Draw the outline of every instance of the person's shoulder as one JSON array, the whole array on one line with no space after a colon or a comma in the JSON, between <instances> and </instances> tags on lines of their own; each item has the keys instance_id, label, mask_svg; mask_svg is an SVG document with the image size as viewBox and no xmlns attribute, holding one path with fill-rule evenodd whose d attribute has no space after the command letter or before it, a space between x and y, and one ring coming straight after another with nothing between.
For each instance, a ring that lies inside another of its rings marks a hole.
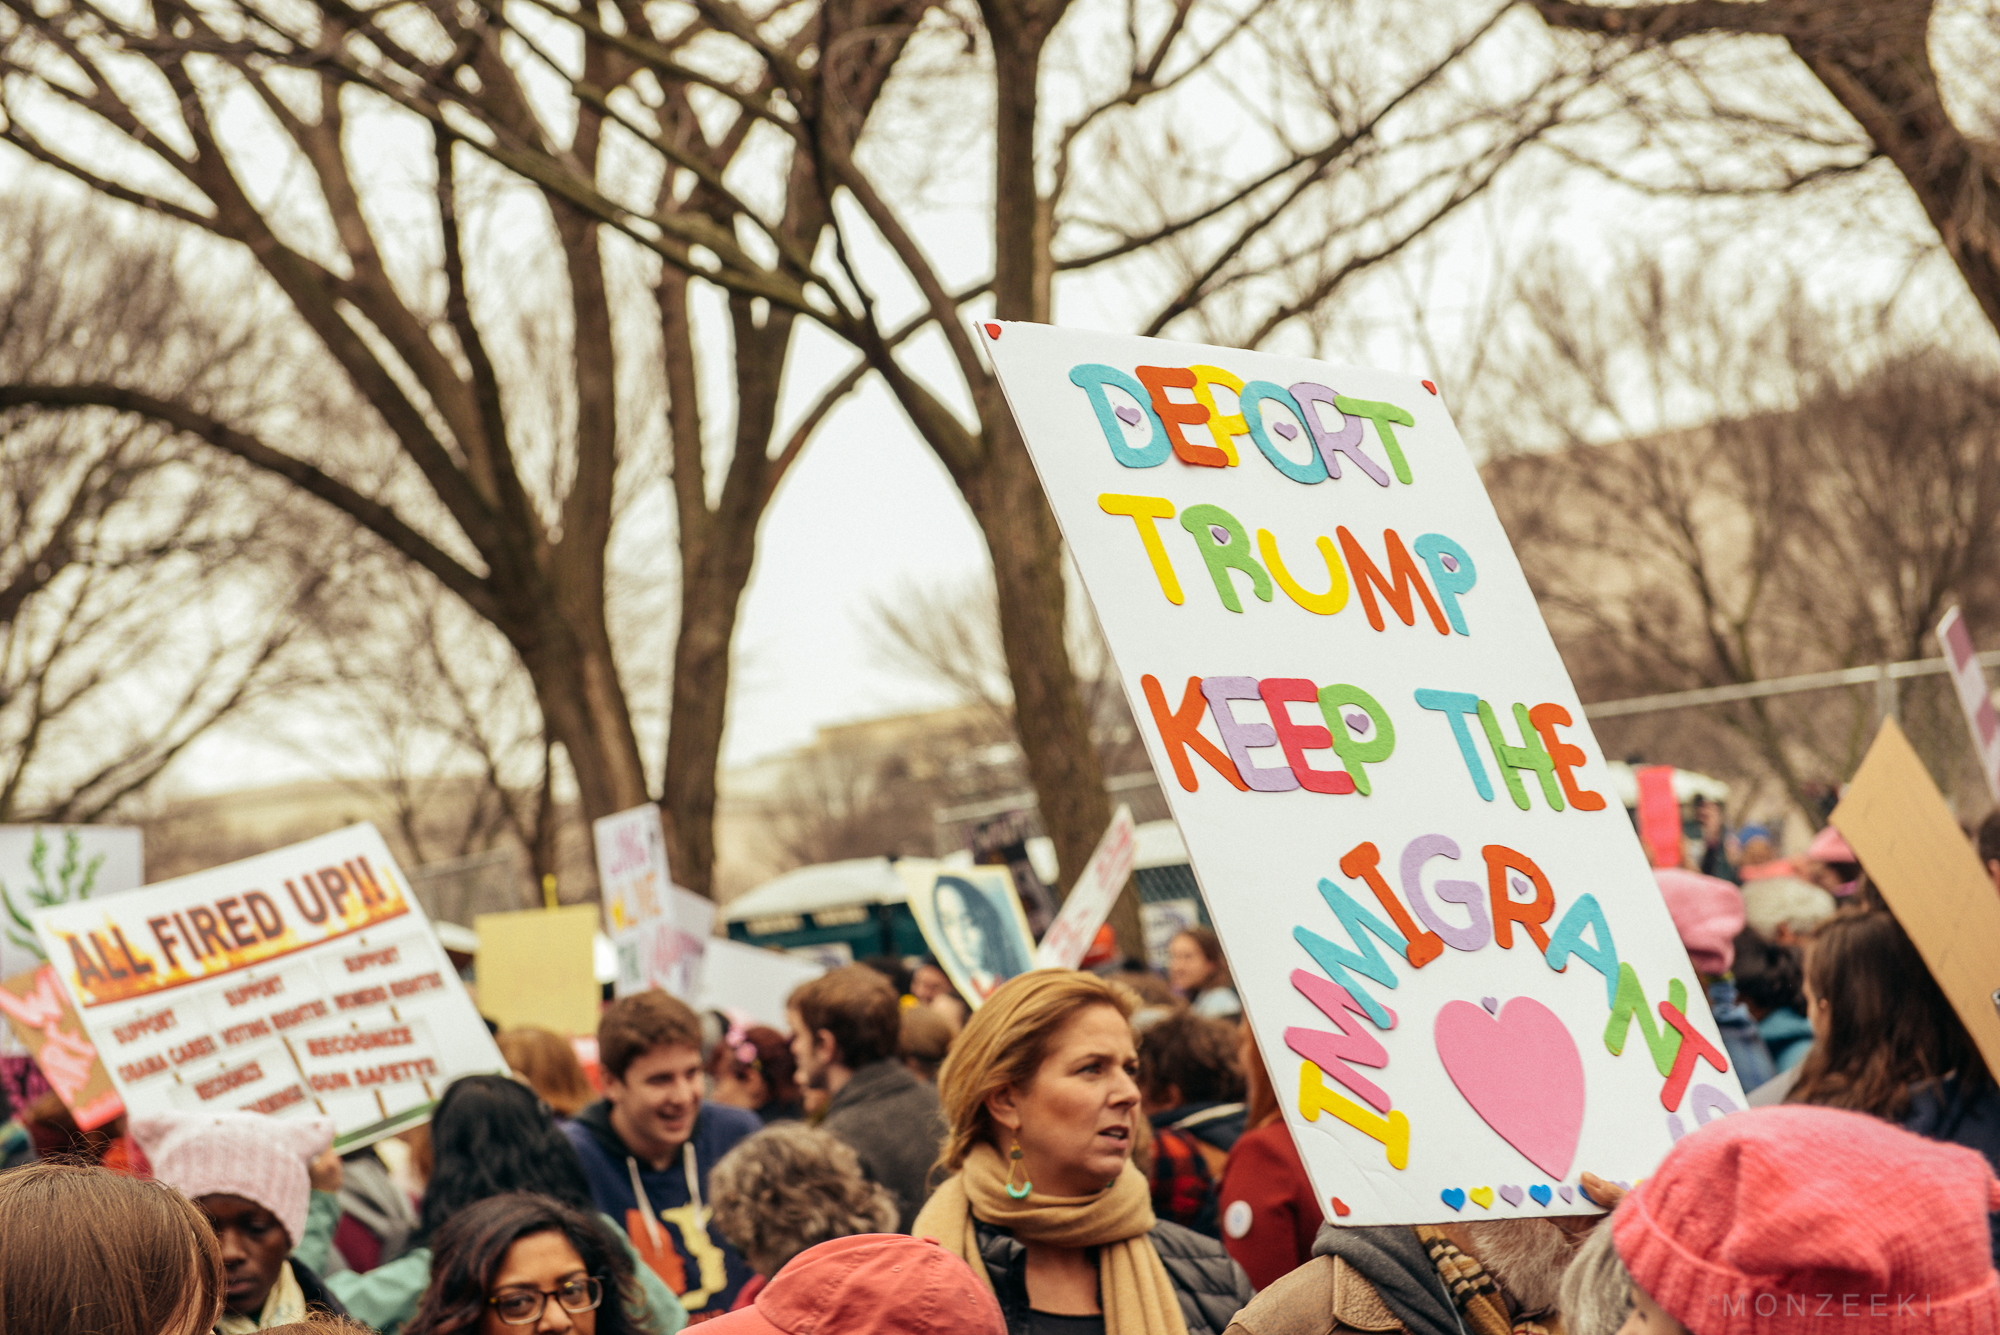
<instances>
[{"instance_id":1,"label":"person's shoulder","mask_svg":"<svg viewBox=\"0 0 2000 1335\"><path fill-rule=\"evenodd\" d=\"M1179 1224L1164 1219L1157 1221L1149 1236L1156 1250L1164 1258L1189 1259L1228 1258L1228 1253L1222 1242Z\"/></svg>"},{"instance_id":2,"label":"person's shoulder","mask_svg":"<svg viewBox=\"0 0 2000 1335\"><path fill-rule=\"evenodd\" d=\"M726 1149L762 1129L763 1123L754 1112L705 1100L697 1117L697 1135L712 1146Z\"/></svg>"},{"instance_id":3,"label":"person's shoulder","mask_svg":"<svg viewBox=\"0 0 2000 1335\"><path fill-rule=\"evenodd\" d=\"M1331 1256L1314 1257L1271 1283L1236 1315L1225 1335L1323 1335L1351 1328L1342 1325L1336 1312L1342 1265ZM1380 1329L1395 1330L1401 1326L1391 1318L1390 1324Z\"/></svg>"}]
</instances>

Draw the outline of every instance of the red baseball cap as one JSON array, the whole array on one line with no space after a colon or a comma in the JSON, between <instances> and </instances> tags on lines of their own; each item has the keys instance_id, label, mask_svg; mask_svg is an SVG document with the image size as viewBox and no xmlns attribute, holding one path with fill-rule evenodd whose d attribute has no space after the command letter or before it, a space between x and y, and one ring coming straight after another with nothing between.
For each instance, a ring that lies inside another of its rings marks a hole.
<instances>
[{"instance_id":1,"label":"red baseball cap","mask_svg":"<svg viewBox=\"0 0 2000 1335\"><path fill-rule=\"evenodd\" d=\"M959 1257L947 1252L932 1239L893 1234L864 1234L833 1240L808 1249L786 1264L758 1294L751 1306L706 1323L707 1332L762 1335L1006 1335L1006 1326L994 1295Z\"/></svg>"}]
</instances>

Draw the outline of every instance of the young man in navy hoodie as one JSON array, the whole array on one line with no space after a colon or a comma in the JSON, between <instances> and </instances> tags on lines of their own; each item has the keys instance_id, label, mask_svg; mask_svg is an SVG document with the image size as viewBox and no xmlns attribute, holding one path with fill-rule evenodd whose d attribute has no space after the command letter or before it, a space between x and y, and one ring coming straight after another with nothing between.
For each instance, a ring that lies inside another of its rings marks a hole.
<instances>
[{"instance_id":1,"label":"young man in navy hoodie","mask_svg":"<svg viewBox=\"0 0 2000 1335\"><path fill-rule=\"evenodd\" d=\"M618 999L603 1013L598 1032L599 1058L606 1098L587 1107L564 1128L580 1154L598 1209L624 1224L638 1253L678 1295L695 1322L727 1311L751 1273L745 1261L711 1225L708 1191L709 1170L731 1147L762 1126L755 1113L704 1102L700 1022L692 1009L663 991L654 990Z\"/></svg>"}]
</instances>

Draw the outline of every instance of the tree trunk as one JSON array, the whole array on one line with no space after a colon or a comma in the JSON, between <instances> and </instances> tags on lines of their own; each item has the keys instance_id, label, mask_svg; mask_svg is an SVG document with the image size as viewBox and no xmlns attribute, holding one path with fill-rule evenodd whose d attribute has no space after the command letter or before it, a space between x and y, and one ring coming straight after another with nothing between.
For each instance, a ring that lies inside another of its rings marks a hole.
<instances>
[{"instance_id":1,"label":"tree trunk","mask_svg":"<svg viewBox=\"0 0 2000 1335\"><path fill-rule=\"evenodd\" d=\"M580 634L552 608L544 608L528 627L505 626L530 676L550 734L563 747L576 778L585 822L645 803L648 795L639 751L602 618L590 618Z\"/></svg>"}]
</instances>

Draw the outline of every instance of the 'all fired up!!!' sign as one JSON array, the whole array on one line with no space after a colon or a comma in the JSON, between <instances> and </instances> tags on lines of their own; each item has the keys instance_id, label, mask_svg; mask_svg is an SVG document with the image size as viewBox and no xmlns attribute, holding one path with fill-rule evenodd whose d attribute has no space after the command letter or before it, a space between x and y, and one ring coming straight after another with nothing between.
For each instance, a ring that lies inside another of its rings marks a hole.
<instances>
[{"instance_id":1,"label":"'all fired up!!!' sign","mask_svg":"<svg viewBox=\"0 0 2000 1335\"><path fill-rule=\"evenodd\" d=\"M336 1147L346 1151L424 1120L444 1088L459 1075L507 1069L384 842L370 825L359 825L280 850L120 895L46 908L34 917L36 933L128 1109L242 1109L282 1116L324 1114L336 1123Z\"/></svg>"},{"instance_id":2,"label":"'all fired up!!!' sign","mask_svg":"<svg viewBox=\"0 0 2000 1335\"><path fill-rule=\"evenodd\" d=\"M1273 355L997 322L981 332L1107 637L1183 836L1293 1134L1329 1218L1355 1226L1586 1212L1581 1172L1632 1182L1650 1172L1676 1136L1742 1103L1709 1009L1583 716L1575 692L1467 451L1433 386L1412 376Z\"/></svg>"}]
</instances>

